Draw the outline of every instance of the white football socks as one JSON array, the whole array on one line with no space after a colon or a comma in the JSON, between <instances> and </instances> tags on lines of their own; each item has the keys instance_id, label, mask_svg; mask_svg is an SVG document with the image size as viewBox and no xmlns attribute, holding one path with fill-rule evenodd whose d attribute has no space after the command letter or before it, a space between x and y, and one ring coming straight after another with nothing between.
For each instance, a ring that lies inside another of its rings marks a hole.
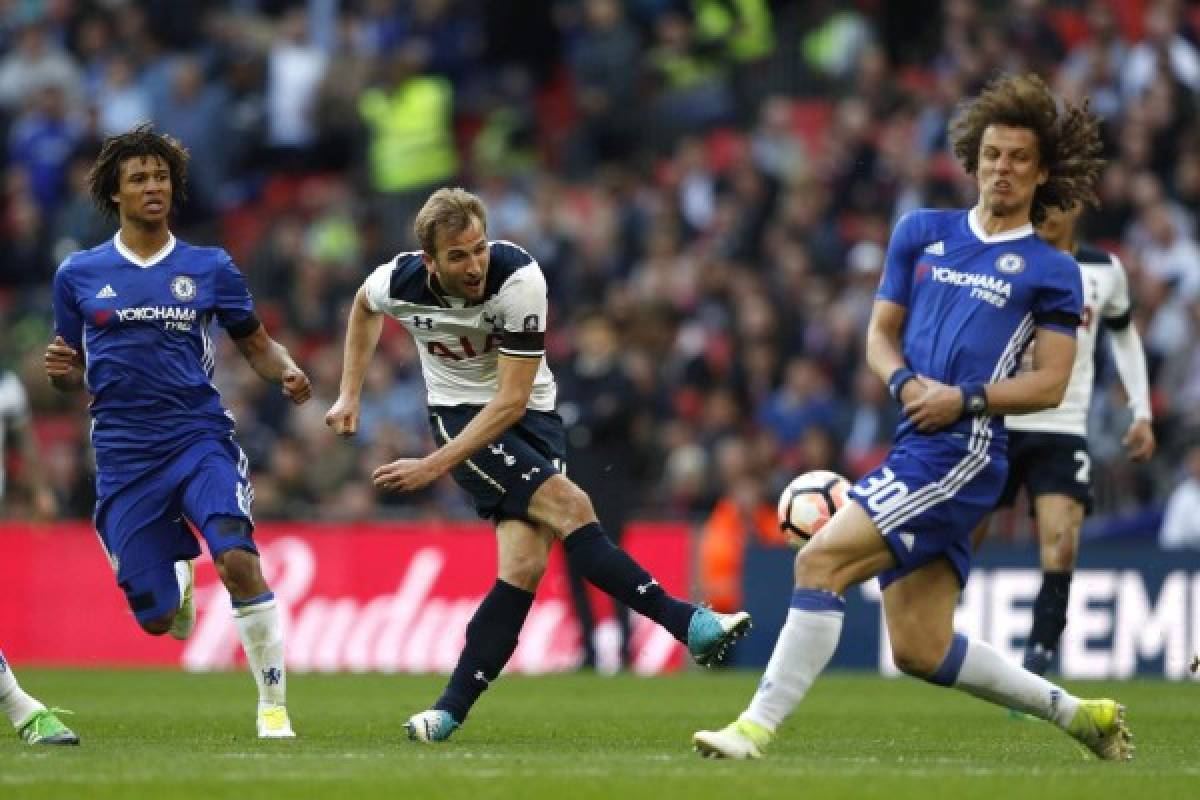
<instances>
[{"instance_id":1,"label":"white football socks","mask_svg":"<svg viewBox=\"0 0 1200 800\"><path fill-rule=\"evenodd\" d=\"M260 705L284 705L286 700L286 672L284 662L284 641L277 602L272 594L268 593L264 599L257 599L247 604L234 606L235 620L251 672L258 688Z\"/></svg>"},{"instance_id":2,"label":"white football socks","mask_svg":"<svg viewBox=\"0 0 1200 800\"><path fill-rule=\"evenodd\" d=\"M976 697L1050 721L1065 730L1079 708L1079 699L1061 688L1008 659L985 641L956 636L965 640L966 650L954 686Z\"/></svg>"},{"instance_id":3,"label":"white football socks","mask_svg":"<svg viewBox=\"0 0 1200 800\"><path fill-rule=\"evenodd\" d=\"M757 691L749 706L742 716L774 732L801 701L816 678L828 664L838 644L844 616L844 601L834 594L817 590L797 589L794 594L791 607Z\"/></svg>"},{"instance_id":4,"label":"white football socks","mask_svg":"<svg viewBox=\"0 0 1200 800\"><path fill-rule=\"evenodd\" d=\"M0 708L7 717L14 728L20 728L33 714L44 709L44 705L21 689L2 652L0 652Z\"/></svg>"}]
</instances>

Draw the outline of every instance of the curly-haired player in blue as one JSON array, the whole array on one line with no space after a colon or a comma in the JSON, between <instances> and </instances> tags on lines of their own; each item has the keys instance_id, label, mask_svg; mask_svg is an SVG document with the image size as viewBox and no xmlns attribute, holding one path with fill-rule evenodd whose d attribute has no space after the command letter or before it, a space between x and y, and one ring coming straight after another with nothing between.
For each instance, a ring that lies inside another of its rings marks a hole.
<instances>
[{"instance_id":1,"label":"curly-haired player in blue","mask_svg":"<svg viewBox=\"0 0 1200 800\"><path fill-rule=\"evenodd\" d=\"M54 339L45 352L45 371L55 387L63 391L87 390L91 394L92 438L97 464L96 529L136 620L146 633L186 638L193 628L192 561L201 551L185 519L203 535L219 574L232 599L237 627L259 691L257 728L260 738L294 737L285 706L284 646L279 610L262 574L254 540L247 460L234 439L234 422L212 382L214 350L209 328L213 320L226 330L253 369L299 405L311 397L311 384L284 347L270 337L259 320L243 277L224 249L194 246L173 237L167 222L185 194L188 153L175 139L143 126L107 139L90 175L92 199L100 209L120 219L120 229L112 239L92 249L69 255L54 277Z\"/></svg>"},{"instance_id":2,"label":"curly-haired player in blue","mask_svg":"<svg viewBox=\"0 0 1200 800\"><path fill-rule=\"evenodd\" d=\"M1003 417L1058 406L1069 382L1083 303L1080 270L1072 259L1034 235L1047 207L1096 202L1093 186L1101 164L1098 125L1084 108L1062 108L1040 78L1030 75L1000 77L960 110L952 126L955 153L978 184L979 201L972 210L920 210L902 217L894 230L867 337L867 362L903 407L903 418L885 463L852 488L849 501L797 557L791 608L758 690L746 711L725 729L696 732L693 745L704 755L734 758L759 757L834 653L841 631L846 589L876 576L881 582L886 625L896 663L904 672L1052 722L1102 759L1125 760L1133 754L1123 708L1111 699L1081 699L1010 661L986 643L953 632L953 613L969 572L972 534L993 508L1005 484L1007 443ZM1016 374L1024 350L1033 343L1033 368Z\"/></svg>"}]
</instances>

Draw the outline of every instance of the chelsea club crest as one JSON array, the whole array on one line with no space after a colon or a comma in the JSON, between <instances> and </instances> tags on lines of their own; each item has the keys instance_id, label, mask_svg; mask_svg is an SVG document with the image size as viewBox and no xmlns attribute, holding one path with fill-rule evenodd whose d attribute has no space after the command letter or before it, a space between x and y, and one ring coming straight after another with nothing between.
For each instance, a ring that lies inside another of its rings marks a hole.
<instances>
[{"instance_id":1,"label":"chelsea club crest","mask_svg":"<svg viewBox=\"0 0 1200 800\"><path fill-rule=\"evenodd\" d=\"M173 295L179 302L189 302L196 298L196 285L194 280L190 276L180 275L173 278L170 288Z\"/></svg>"},{"instance_id":2,"label":"chelsea club crest","mask_svg":"<svg viewBox=\"0 0 1200 800\"><path fill-rule=\"evenodd\" d=\"M1006 253L996 258L995 267L1000 273L1010 275L1020 273L1025 267L1025 262L1022 256L1015 253Z\"/></svg>"}]
</instances>

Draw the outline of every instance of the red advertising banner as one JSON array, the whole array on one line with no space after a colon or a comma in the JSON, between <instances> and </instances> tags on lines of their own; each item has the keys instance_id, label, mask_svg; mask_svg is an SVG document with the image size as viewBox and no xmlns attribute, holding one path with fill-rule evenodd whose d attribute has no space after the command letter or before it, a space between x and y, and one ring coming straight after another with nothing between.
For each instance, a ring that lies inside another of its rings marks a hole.
<instances>
[{"instance_id":1,"label":"red advertising banner","mask_svg":"<svg viewBox=\"0 0 1200 800\"><path fill-rule=\"evenodd\" d=\"M495 535L490 527L478 524L417 523L336 525L264 523L255 531L266 575L285 613L288 666L303 671L449 672L456 660L470 616L495 579ZM197 626L187 642L144 634L133 620L94 531L85 523L46 525L0 524L0 647L14 663L53 666L181 666L190 670L228 669L244 662L227 594L206 556L197 561ZM574 616L560 547L556 547L508 669L529 674L572 669L581 658L580 632ZM689 538L686 526L675 524L634 524L622 543L671 593L686 596L689 583ZM632 650L635 671L648 674L680 668L684 649L661 628L635 614ZM609 602L596 592L592 599L599 620L597 639L602 664L615 662L617 633Z\"/></svg>"}]
</instances>

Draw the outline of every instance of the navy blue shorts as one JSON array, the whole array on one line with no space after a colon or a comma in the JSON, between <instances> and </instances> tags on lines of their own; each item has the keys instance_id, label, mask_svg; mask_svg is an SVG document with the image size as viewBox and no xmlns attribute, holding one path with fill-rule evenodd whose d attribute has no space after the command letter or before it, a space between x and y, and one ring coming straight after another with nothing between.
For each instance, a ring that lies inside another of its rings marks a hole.
<instances>
[{"instance_id":1,"label":"navy blue shorts","mask_svg":"<svg viewBox=\"0 0 1200 800\"><path fill-rule=\"evenodd\" d=\"M1006 485L998 504L1005 506L1013 506L1020 489L1025 487L1030 497L1058 494L1073 498L1083 506L1086 514L1092 512L1093 496L1090 472L1091 461L1086 438L1078 435L1057 433L1016 431L1010 430L1008 434L1008 458L1010 466ZM1031 502L1030 513L1034 514L1035 510Z\"/></svg>"},{"instance_id":2,"label":"navy blue shorts","mask_svg":"<svg viewBox=\"0 0 1200 800\"><path fill-rule=\"evenodd\" d=\"M253 494L248 479L248 462L232 438L221 440L200 440L163 459L151 469L141 468L132 476L109 470L97 478L100 491L95 510L95 526L135 616L142 621L159 618L179 604L173 562L200 556L200 547L187 522L202 532L212 558L234 548L258 553L251 537L253 526L250 510Z\"/></svg>"},{"instance_id":3,"label":"navy blue shorts","mask_svg":"<svg viewBox=\"0 0 1200 800\"><path fill-rule=\"evenodd\" d=\"M497 520L514 518L532 522L528 516L528 506L533 493L550 477L565 471L565 430L560 416L555 412L527 410L523 417L497 439L472 455L452 471L455 481L470 494L481 517ZM440 446L457 436L480 411L481 405L430 406L429 417L434 439Z\"/></svg>"},{"instance_id":4,"label":"navy blue shorts","mask_svg":"<svg viewBox=\"0 0 1200 800\"><path fill-rule=\"evenodd\" d=\"M972 531L985 516L992 511L1004 485L1007 467L1004 447L995 445L985 417L975 422L970 437L961 434L909 435L897 442L882 465L853 485L849 496L861 505L877 526L897 561L897 566L880 574L879 579L882 588L942 556L950 561L964 586L970 571Z\"/></svg>"}]
</instances>

